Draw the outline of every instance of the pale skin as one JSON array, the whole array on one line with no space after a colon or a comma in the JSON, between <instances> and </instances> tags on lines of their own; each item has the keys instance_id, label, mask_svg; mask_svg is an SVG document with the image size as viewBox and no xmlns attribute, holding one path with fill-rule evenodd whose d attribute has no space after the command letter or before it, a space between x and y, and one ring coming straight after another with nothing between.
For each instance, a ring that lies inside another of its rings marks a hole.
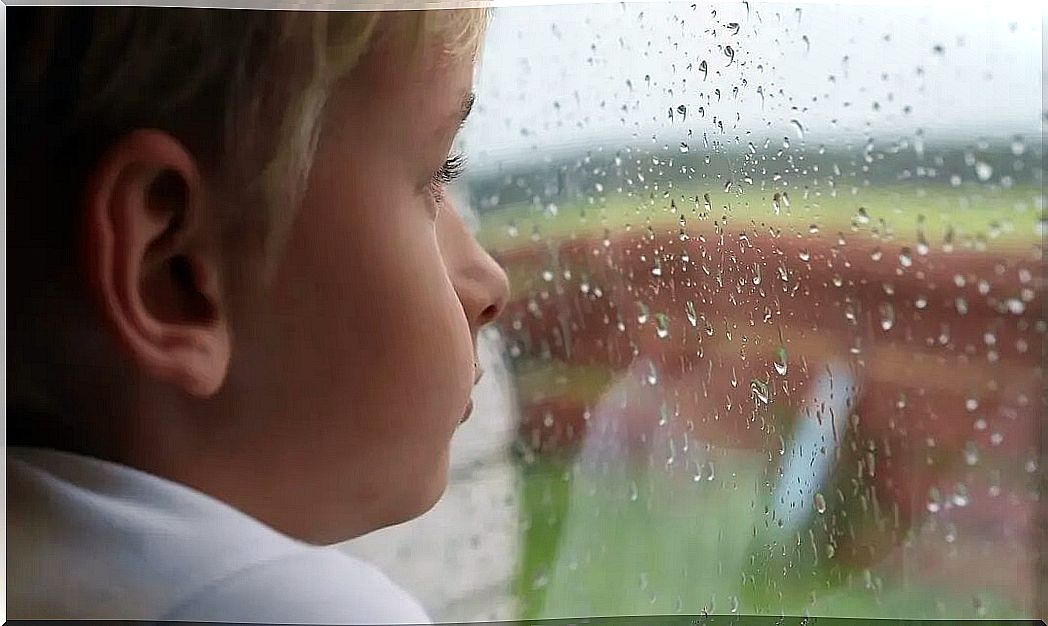
<instances>
[{"instance_id":1,"label":"pale skin","mask_svg":"<svg viewBox=\"0 0 1048 626\"><path fill-rule=\"evenodd\" d=\"M333 543L415 517L432 507L446 487L450 440L467 412L476 378L475 349L478 332L501 312L508 295L506 275L467 230L453 205L431 182L449 152L471 92L475 61L431 51L410 59L394 38L382 40L331 99L305 195L268 279L261 258L237 257L214 236L222 206L199 164L172 136L151 129L132 132L104 155L89 181L83 225L83 268L89 292L115 344L137 374L129 415L120 417L116 460L187 485L224 501L284 533L314 543ZM223 279L232 266L236 280Z\"/></svg>"}]
</instances>

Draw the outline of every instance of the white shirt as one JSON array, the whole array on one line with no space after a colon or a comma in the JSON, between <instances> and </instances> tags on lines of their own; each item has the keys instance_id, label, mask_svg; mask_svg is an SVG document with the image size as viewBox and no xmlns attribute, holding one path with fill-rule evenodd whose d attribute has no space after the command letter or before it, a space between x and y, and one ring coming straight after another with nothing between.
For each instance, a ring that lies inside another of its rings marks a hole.
<instances>
[{"instance_id":1,"label":"white shirt","mask_svg":"<svg viewBox=\"0 0 1048 626\"><path fill-rule=\"evenodd\" d=\"M7 574L7 618L124 619L288 623L432 623L418 602L375 568L333 547L317 547L289 538L224 503L191 488L122 465L54 450L8 447Z\"/></svg>"}]
</instances>

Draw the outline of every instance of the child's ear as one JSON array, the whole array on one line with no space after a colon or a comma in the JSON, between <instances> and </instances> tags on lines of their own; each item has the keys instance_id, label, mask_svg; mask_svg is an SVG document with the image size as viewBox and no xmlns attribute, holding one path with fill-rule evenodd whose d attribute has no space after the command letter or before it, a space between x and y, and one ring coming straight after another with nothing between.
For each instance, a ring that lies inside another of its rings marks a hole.
<instances>
[{"instance_id":1,"label":"child's ear","mask_svg":"<svg viewBox=\"0 0 1048 626\"><path fill-rule=\"evenodd\" d=\"M178 140L163 131L137 130L122 138L105 152L88 178L82 226L82 260L88 289L131 360L150 378L174 385L192 396L206 397L215 393L223 383L231 357L231 341L227 310L224 304L220 251L214 234L219 217L209 203L195 159Z\"/></svg>"}]
</instances>

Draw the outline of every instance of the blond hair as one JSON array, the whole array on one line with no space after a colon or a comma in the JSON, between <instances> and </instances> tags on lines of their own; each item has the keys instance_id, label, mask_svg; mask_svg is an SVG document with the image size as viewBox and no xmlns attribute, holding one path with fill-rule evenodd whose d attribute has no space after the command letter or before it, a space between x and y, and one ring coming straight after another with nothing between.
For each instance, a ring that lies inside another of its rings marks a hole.
<instances>
[{"instance_id":1,"label":"blond hair","mask_svg":"<svg viewBox=\"0 0 1048 626\"><path fill-rule=\"evenodd\" d=\"M165 129L184 142L212 175L246 196L250 210L229 216L239 231L250 221L271 230L275 221L285 221L301 195L317 140L321 115L333 84L352 70L367 51L384 14L380 12L275 11L122 7L110 8L15 8L13 20L30 13L31 25L12 24L25 39L17 53L14 123L25 132L25 142L52 147L45 159L86 168L106 144L138 126ZM437 40L448 54L476 54L488 15L487 9L463 9L396 12L407 21L417 48ZM70 148L80 157L69 161ZM51 108L37 108L45 100Z\"/></svg>"}]
</instances>

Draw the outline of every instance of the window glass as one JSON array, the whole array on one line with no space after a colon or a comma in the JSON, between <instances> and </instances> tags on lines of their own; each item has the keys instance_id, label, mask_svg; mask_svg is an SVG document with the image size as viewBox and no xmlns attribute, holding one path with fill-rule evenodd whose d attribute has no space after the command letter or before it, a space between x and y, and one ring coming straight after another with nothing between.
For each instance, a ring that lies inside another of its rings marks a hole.
<instances>
[{"instance_id":1,"label":"window glass","mask_svg":"<svg viewBox=\"0 0 1048 626\"><path fill-rule=\"evenodd\" d=\"M1042 453L1044 305L1040 15L1017 8L741 4L601 4L497 9L478 71L478 102L460 141L470 163L459 191L480 237L508 271L513 292L489 358L506 362L505 383L485 391L500 399L472 420L506 427L475 435L510 478L468 488L474 502L488 502L502 521L486 528L469 512L432 525L459 533L502 563L499 576L454 577L480 564L435 556L462 591L485 589L467 611L433 599L436 617L446 619L686 613L798 614L916 618L1019 617L1035 615L1038 585L1037 505Z\"/></svg>"}]
</instances>

